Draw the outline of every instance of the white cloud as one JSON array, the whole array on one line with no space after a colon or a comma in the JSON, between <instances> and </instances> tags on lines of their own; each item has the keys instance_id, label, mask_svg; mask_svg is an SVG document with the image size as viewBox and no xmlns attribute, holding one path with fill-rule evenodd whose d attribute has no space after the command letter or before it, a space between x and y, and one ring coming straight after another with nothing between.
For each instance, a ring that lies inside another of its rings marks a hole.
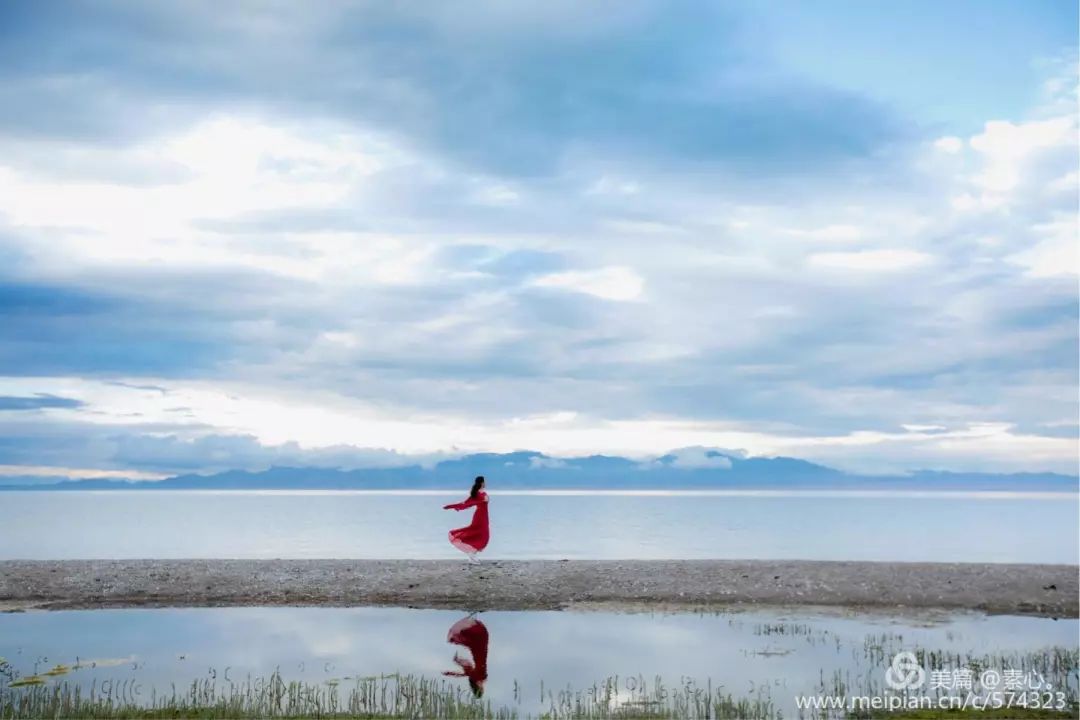
<instances>
[{"instance_id":1,"label":"white cloud","mask_svg":"<svg viewBox=\"0 0 1080 720\"><path fill-rule=\"evenodd\" d=\"M708 456L711 449L736 447L743 451L720 450L724 455L796 456L852 471L880 474L918 469L964 468L998 472L1029 470L1073 471L1080 445L1076 437L1046 437L1020 432L1009 422L972 422L950 425L916 423L904 425L903 432L856 431L832 435L742 430L737 422L694 421L670 417L630 420L608 420L572 411L485 420L458 415L393 408L327 394L294 393L243 383L178 382L154 378L155 390L74 378L0 378L0 392L24 394L32 387L87 403L79 409L50 409L50 415L105 426L130 426L134 411L147 426L173 424L172 432L190 440L212 433L253 437L269 449L297 442L297 448L389 448L425 460L436 452L509 452L525 448L555 456L572 457L604 452L645 460L673 451L679 467L727 467L727 458ZM168 409L181 404L188 413L179 418ZM390 458L396 465L408 459L397 456ZM387 462L387 457L373 456L373 462Z\"/></svg>"},{"instance_id":2,"label":"white cloud","mask_svg":"<svg viewBox=\"0 0 1080 720\"><path fill-rule=\"evenodd\" d=\"M968 144L983 156L984 167L973 179L974 183L988 193L1002 194L1013 190L1021 181L1025 173L1030 171L1030 165L1042 152L1075 143L1077 130L1075 117L1066 116L1049 119L1017 123L1005 121L987 122L983 132L971 138Z\"/></svg>"},{"instance_id":3,"label":"white cloud","mask_svg":"<svg viewBox=\"0 0 1080 720\"><path fill-rule=\"evenodd\" d=\"M19 476L82 479L111 479L156 480L166 478L168 474L131 470L105 470L93 468L82 468L28 465L0 465L0 477L12 477Z\"/></svg>"},{"instance_id":4,"label":"white cloud","mask_svg":"<svg viewBox=\"0 0 1080 720\"><path fill-rule=\"evenodd\" d=\"M797 438L782 441L786 452L830 464L839 464L851 471L878 474L917 469L954 469L958 467L989 472L1052 471L1075 474L1077 454L1080 450L1080 442L1074 437L1049 437L1020 432L1012 424L1004 422L980 422L945 430L935 426L901 433L857 432L835 437Z\"/></svg>"},{"instance_id":5,"label":"white cloud","mask_svg":"<svg viewBox=\"0 0 1080 720\"><path fill-rule=\"evenodd\" d=\"M944 136L935 141L934 146L936 149L949 154L957 154L963 149L964 145L962 138L954 136Z\"/></svg>"},{"instance_id":6,"label":"white cloud","mask_svg":"<svg viewBox=\"0 0 1080 720\"><path fill-rule=\"evenodd\" d=\"M532 283L535 287L554 288L578 292L613 301L629 301L637 299L642 293L644 286L644 280L630 268L613 266L589 271L572 271L549 274L536 278Z\"/></svg>"},{"instance_id":7,"label":"white cloud","mask_svg":"<svg viewBox=\"0 0 1080 720\"><path fill-rule=\"evenodd\" d=\"M137 156L149 163L185 170L175 181L144 185L88 177L71 182L38 173L35 167L0 166L0 216L16 228L39 228L53 232L49 242L28 247L29 254L43 270L65 268L82 263L101 266L167 264L173 267L244 267L291 275L304 275L310 268L299 251L319 237L293 236L284 253L276 254L269 243L262 247L245 239L203 229L199 222L236 219L250 213L329 208L343 201L395 156L377 141L315 125L304 128L281 126L257 118L225 116L201 122L177 135L116 151L119 156Z\"/></svg>"},{"instance_id":8,"label":"white cloud","mask_svg":"<svg viewBox=\"0 0 1080 720\"><path fill-rule=\"evenodd\" d=\"M612 176L604 175L595 181L586 191L588 194L621 196L636 195L640 190L640 186L632 180Z\"/></svg>"},{"instance_id":9,"label":"white cloud","mask_svg":"<svg viewBox=\"0 0 1080 720\"><path fill-rule=\"evenodd\" d=\"M684 229L673 223L661 222L653 220L641 220L613 219L602 222L604 228L620 233L629 234L652 235L666 235L683 233Z\"/></svg>"},{"instance_id":10,"label":"white cloud","mask_svg":"<svg viewBox=\"0 0 1080 720\"><path fill-rule=\"evenodd\" d=\"M566 461L558 458L543 456L532 456L530 459L530 468L538 468L553 469L566 467L567 465Z\"/></svg>"},{"instance_id":11,"label":"white cloud","mask_svg":"<svg viewBox=\"0 0 1080 720\"><path fill-rule=\"evenodd\" d=\"M793 235L816 241L847 243L857 241L865 237L866 231L862 228L847 224L834 224L821 227L803 230L795 229L788 231Z\"/></svg>"},{"instance_id":12,"label":"white cloud","mask_svg":"<svg viewBox=\"0 0 1080 720\"><path fill-rule=\"evenodd\" d=\"M901 427L909 432L916 432L914 433L922 432L943 431L947 429L946 427L940 425L926 424L902 424Z\"/></svg>"},{"instance_id":13,"label":"white cloud","mask_svg":"<svg viewBox=\"0 0 1080 720\"><path fill-rule=\"evenodd\" d=\"M489 183L481 186L474 194L475 201L481 204L495 206L511 206L517 204L521 197L519 192L506 185L497 183Z\"/></svg>"},{"instance_id":14,"label":"white cloud","mask_svg":"<svg viewBox=\"0 0 1080 720\"><path fill-rule=\"evenodd\" d=\"M729 469L733 466L730 458L721 454L715 448L697 447L688 447L671 451L670 455L674 458L671 463L672 467L683 469Z\"/></svg>"},{"instance_id":15,"label":"white cloud","mask_svg":"<svg viewBox=\"0 0 1080 720\"><path fill-rule=\"evenodd\" d=\"M1048 186L1049 191L1055 193L1071 193L1075 194L1080 186L1080 174L1076 170L1072 170L1057 178L1051 181Z\"/></svg>"},{"instance_id":16,"label":"white cloud","mask_svg":"<svg viewBox=\"0 0 1080 720\"><path fill-rule=\"evenodd\" d=\"M903 249L880 249L852 252L838 252L816 253L810 255L808 261L811 266L827 269L874 273L900 272L922 266L930 262L932 256L919 251Z\"/></svg>"},{"instance_id":17,"label":"white cloud","mask_svg":"<svg viewBox=\"0 0 1080 720\"><path fill-rule=\"evenodd\" d=\"M1078 129L1076 113L1046 119L1015 122L1003 121L988 122L982 132L970 138L969 144L975 152L970 161L970 168L962 179L961 190L953 200L953 206L962 211L1005 209L1047 192L1069 192L1074 182Z\"/></svg>"},{"instance_id":18,"label":"white cloud","mask_svg":"<svg viewBox=\"0 0 1080 720\"><path fill-rule=\"evenodd\" d=\"M1035 226L1032 230L1037 240L1034 246L1007 257L1008 261L1025 267L1028 275L1035 278L1068 277L1080 274L1080 254L1077 249L1080 239L1076 215L1060 214L1050 222Z\"/></svg>"}]
</instances>

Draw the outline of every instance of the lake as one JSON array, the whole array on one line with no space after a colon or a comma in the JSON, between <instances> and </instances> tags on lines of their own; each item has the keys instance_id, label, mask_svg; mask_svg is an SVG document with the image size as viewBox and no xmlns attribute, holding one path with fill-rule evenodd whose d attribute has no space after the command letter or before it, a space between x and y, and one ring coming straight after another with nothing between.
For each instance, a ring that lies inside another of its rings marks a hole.
<instances>
[{"instance_id":1,"label":"lake","mask_svg":"<svg viewBox=\"0 0 1080 720\"><path fill-rule=\"evenodd\" d=\"M887 491L495 491L491 493L492 540L484 557L498 558L787 559L1079 563L1080 506L1074 493ZM461 558L446 540L446 531L468 523L469 512L443 511L441 505L461 499L465 491L155 491L0 492L0 559L255 558Z\"/></svg>"}]
</instances>

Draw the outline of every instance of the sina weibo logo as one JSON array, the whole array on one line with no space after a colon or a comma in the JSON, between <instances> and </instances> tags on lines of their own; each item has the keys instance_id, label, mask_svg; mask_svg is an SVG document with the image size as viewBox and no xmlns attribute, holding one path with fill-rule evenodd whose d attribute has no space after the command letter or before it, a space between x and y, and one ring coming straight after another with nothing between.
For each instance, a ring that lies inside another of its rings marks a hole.
<instances>
[{"instance_id":1,"label":"sina weibo logo","mask_svg":"<svg viewBox=\"0 0 1080 720\"><path fill-rule=\"evenodd\" d=\"M895 690L917 689L923 686L926 678L926 673L913 653L909 651L903 651L896 654L892 659L890 667L885 671L885 681L888 686Z\"/></svg>"}]
</instances>

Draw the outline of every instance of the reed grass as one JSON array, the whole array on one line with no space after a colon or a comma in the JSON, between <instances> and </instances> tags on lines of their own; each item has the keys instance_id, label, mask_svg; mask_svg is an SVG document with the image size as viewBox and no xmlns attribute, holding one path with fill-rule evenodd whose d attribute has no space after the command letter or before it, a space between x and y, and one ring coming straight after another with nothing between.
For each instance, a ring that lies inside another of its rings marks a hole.
<instances>
[{"instance_id":1,"label":"reed grass","mask_svg":"<svg viewBox=\"0 0 1080 720\"><path fill-rule=\"evenodd\" d=\"M614 677L581 691L540 687L540 710L526 714L516 707L496 707L446 679L397 674L355 679L350 685L341 681L319 683L287 682L277 671L269 677L226 683L208 679L199 680L184 688L145 697L135 680L116 683L92 683L88 688L65 680L49 685L7 683L0 688L0 718L13 720L25 718L70 718L76 720L126 720L132 718L196 718L203 720L262 718L300 719L317 718L475 718L498 720L520 717L600 719L635 718L740 718L764 720L778 716L768 697L737 699L717 688L692 686L668 687L658 678L650 684L642 678L632 679Z\"/></svg>"}]
</instances>

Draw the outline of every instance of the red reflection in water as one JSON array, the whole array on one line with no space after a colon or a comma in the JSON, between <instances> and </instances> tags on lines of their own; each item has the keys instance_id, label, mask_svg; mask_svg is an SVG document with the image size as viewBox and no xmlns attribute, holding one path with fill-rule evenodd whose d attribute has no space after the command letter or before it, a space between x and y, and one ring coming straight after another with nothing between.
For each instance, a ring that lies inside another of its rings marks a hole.
<instances>
[{"instance_id":1,"label":"red reflection in water","mask_svg":"<svg viewBox=\"0 0 1080 720\"><path fill-rule=\"evenodd\" d=\"M471 660L455 653L454 660L462 671L445 671L443 675L468 678L470 688L476 697L482 696L487 675L487 662L489 635L487 628L482 622L470 614L456 622L448 631L447 642L463 646L469 650L472 656Z\"/></svg>"}]
</instances>

